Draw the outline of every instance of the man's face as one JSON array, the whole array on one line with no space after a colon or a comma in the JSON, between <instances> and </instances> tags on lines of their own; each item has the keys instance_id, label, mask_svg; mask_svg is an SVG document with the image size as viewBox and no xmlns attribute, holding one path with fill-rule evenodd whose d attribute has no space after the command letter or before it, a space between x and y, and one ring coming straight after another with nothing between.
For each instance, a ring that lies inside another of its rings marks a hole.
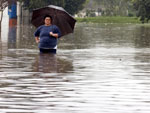
<instances>
[{"instance_id":1,"label":"man's face","mask_svg":"<svg viewBox=\"0 0 150 113\"><path fill-rule=\"evenodd\" d=\"M45 24L49 25L50 23L51 25L51 18L50 17L46 17L45 20Z\"/></svg>"}]
</instances>

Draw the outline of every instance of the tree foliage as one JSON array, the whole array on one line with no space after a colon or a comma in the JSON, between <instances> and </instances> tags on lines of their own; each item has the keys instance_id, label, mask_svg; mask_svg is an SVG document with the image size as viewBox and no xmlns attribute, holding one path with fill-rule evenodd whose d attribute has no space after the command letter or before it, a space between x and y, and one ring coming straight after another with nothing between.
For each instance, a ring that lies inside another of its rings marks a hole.
<instances>
[{"instance_id":1,"label":"tree foliage","mask_svg":"<svg viewBox=\"0 0 150 113\"><path fill-rule=\"evenodd\" d=\"M137 16L140 17L141 22L144 23L149 21L150 19L150 0L133 0L134 5L134 9L135 8L137 12Z\"/></svg>"},{"instance_id":2,"label":"tree foliage","mask_svg":"<svg viewBox=\"0 0 150 113\"><path fill-rule=\"evenodd\" d=\"M3 11L8 5L8 1L6 0L0 0L0 32L1 30L1 24L3 15Z\"/></svg>"},{"instance_id":3,"label":"tree foliage","mask_svg":"<svg viewBox=\"0 0 150 113\"><path fill-rule=\"evenodd\" d=\"M83 5L86 0L17 0L24 3L24 6L25 8L30 10L31 11L34 9L39 8L50 5L55 5L63 7L63 8L71 14L72 14L72 15L76 13L83 8Z\"/></svg>"},{"instance_id":4,"label":"tree foliage","mask_svg":"<svg viewBox=\"0 0 150 113\"><path fill-rule=\"evenodd\" d=\"M134 11L132 6L134 5L132 4L131 0L94 0L98 5L99 3L102 8L103 6L104 15L109 16L113 16L117 15L122 16L130 16L128 15L132 13L133 16L134 14L133 13Z\"/></svg>"},{"instance_id":5,"label":"tree foliage","mask_svg":"<svg viewBox=\"0 0 150 113\"><path fill-rule=\"evenodd\" d=\"M0 0L0 11L5 9L6 6L7 8L8 2L7 0Z\"/></svg>"}]
</instances>

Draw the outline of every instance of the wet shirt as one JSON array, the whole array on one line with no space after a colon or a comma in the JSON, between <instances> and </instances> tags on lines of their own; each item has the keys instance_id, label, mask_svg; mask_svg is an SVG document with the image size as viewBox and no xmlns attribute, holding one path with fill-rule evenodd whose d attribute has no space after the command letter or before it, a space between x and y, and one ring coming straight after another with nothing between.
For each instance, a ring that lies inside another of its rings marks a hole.
<instances>
[{"instance_id":1,"label":"wet shirt","mask_svg":"<svg viewBox=\"0 0 150 113\"><path fill-rule=\"evenodd\" d=\"M48 49L55 49L57 45L58 39L54 37L52 36L50 36L50 32L57 33L58 34L58 38L62 35L61 34L59 28L55 25L47 26L43 25L39 27L38 27L34 34L35 37L39 37L40 38L39 47L39 48Z\"/></svg>"}]
</instances>

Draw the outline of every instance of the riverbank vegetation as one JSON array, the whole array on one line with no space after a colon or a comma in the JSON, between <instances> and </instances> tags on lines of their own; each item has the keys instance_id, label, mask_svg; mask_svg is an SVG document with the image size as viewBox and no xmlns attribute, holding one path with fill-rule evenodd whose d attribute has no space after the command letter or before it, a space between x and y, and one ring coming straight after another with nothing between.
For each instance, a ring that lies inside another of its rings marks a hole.
<instances>
[{"instance_id":1,"label":"riverbank vegetation","mask_svg":"<svg viewBox=\"0 0 150 113\"><path fill-rule=\"evenodd\" d=\"M90 23L88 22L97 23L141 23L139 19L140 18L134 17L128 17L114 16L108 17L110 16L100 16L98 17L90 17L80 18L76 18L77 22L85 22Z\"/></svg>"},{"instance_id":2,"label":"riverbank vegetation","mask_svg":"<svg viewBox=\"0 0 150 113\"><path fill-rule=\"evenodd\" d=\"M118 22L125 23L129 21L129 22L134 23L138 21L139 20L143 23L149 23L150 17L150 0L85 0L87 1L84 9L85 11L81 13L83 14L85 12L86 14L81 17L93 17L97 15L100 16L110 16L113 18L107 17L109 18L103 18L96 17L97 18L92 18L93 19L92 21L94 22L113 22L113 23L117 21ZM79 19L82 21L91 21L91 20L91 18L86 18L84 19ZM123 17L119 18L114 16L122 16L133 17L131 18L125 18ZM138 18L137 21L133 18L136 17ZM98 18L101 19L98 21ZM103 20L104 19L106 20ZM113 20L110 20L111 19Z\"/></svg>"}]
</instances>

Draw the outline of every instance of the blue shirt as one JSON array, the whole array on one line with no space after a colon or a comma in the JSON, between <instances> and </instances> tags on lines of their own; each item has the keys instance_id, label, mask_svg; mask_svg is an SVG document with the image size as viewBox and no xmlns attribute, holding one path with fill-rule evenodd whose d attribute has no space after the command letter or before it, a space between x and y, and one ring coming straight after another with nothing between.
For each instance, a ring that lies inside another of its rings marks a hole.
<instances>
[{"instance_id":1,"label":"blue shirt","mask_svg":"<svg viewBox=\"0 0 150 113\"><path fill-rule=\"evenodd\" d=\"M58 42L56 37L50 36L50 32L57 33L58 35L58 39L61 35L59 28L55 25L48 26L42 25L43 26L38 27L34 34L35 37L39 37L39 39L40 37L39 48L48 49L52 49L56 47L57 46L57 42Z\"/></svg>"}]
</instances>

